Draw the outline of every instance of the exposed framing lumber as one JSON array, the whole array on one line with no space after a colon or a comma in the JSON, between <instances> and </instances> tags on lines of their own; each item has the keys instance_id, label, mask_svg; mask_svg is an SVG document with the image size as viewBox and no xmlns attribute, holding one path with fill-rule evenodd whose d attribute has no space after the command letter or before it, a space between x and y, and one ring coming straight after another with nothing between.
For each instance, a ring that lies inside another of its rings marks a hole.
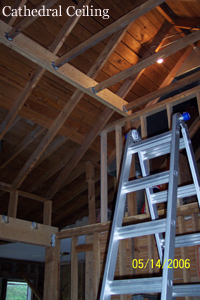
<instances>
[{"instance_id":1,"label":"exposed framing lumber","mask_svg":"<svg viewBox=\"0 0 200 300\"><path fill-rule=\"evenodd\" d=\"M89 250L90 251L86 251L85 256L85 299L93 299L93 253ZM92 243L92 247L93 245L93 235L87 235L86 238L86 245L90 243ZM95 248L95 245L94 246Z\"/></svg>"},{"instance_id":2,"label":"exposed framing lumber","mask_svg":"<svg viewBox=\"0 0 200 300\"><path fill-rule=\"evenodd\" d=\"M0 215L1 222L0 223L0 239L8 241L20 242L47 247L51 247L51 236L52 234L56 234L58 232L58 228L41 224L37 224L37 228L36 229L32 228L32 222L22 220L10 217L9 216L9 220L8 224L3 222L3 217L4 216Z\"/></svg>"},{"instance_id":3,"label":"exposed framing lumber","mask_svg":"<svg viewBox=\"0 0 200 300\"><path fill-rule=\"evenodd\" d=\"M44 225L48 225L51 226L52 212L52 201L47 201L44 203L43 218L43 223Z\"/></svg>"},{"instance_id":4,"label":"exposed framing lumber","mask_svg":"<svg viewBox=\"0 0 200 300\"><path fill-rule=\"evenodd\" d=\"M155 63L156 63L159 58L165 58L182 49L199 40L200 40L200 30L197 31L186 36L178 40L174 43L155 54L147 58L133 66L123 71L104 81L100 83L93 87L93 89L94 93L98 93L103 90L120 81L129 77L134 74L138 73L139 72L143 69Z\"/></svg>"},{"instance_id":5,"label":"exposed framing lumber","mask_svg":"<svg viewBox=\"0 0 200 300\"><path fill-rule=\"evenodd\" d=\"M25 164L13 182L13 187L19 187L29 173L37 162L40 157L45 150L63 125L70 114L77 104L81 99L84 94L78 90L76 90L64 107L52 125L49 130ZM117 32L102 52L96 62L92 67L88 73L90 77L95 77L104 64L108 58L125 34L126 30L122 30ZM113 115L113 111L107 107L99 120L90 131L86 137L81 144L81 149L77 155L76 159L79 159L77 163L94 140L107 121Z\"/></svg>"},{"instance_id":6,"label":"exposed framing lumber","mask_svg":"<svg viewBox=\"0 0 200 300\"><path fill-rule=\"evenodd\" d=\"M100 205L101 213L101 222L107 222L107 217L108 199L108 190L107 186L108 186L107 159L107 133L103 132L101 132L101 207Z\"/></svg>"},{"instance_id":7,"label":"exposed framing lumber","mask_svg":"<svg viewBox=\"0 0 200 300\"><path fill-rule=\"evenodd\" d=\"M96 219L95 202L95 188L94 171L94 167L92 163L91 162L87 162L86 165L86 180L88 184L88 200L89 218L89 224L91 224L95 223Z\"/></svg>"},{"instance_id":8,"label":"exposed framing lumber","mask_svg":"<svg viewBox=\"0 0 200 300\"><path fill-rule=\"evenodd\" d=\"M180 68L191 52L192 51L192 47L190 46L188 46L184 53L182 55L173 68L162 83L159 88L160 89L164 87L169 85L173 80L174 79L176 74ZM151 101L147 103L148 104L144 107L147 107L156 103L159 101L160 97L158 97L158 98Z\"/></svg>"},{"instance_id":9,"label":"exposed framing lumber","mask_svg":"<svg viewBox=\"0 0 200 300\"><path fill-rule=\"evenodd\" d=\"M9 202L8 211L8 216L11 217L15 218L17 217L17 213L18 199L18 191L11 191L10 194Z\"/></svg>"},{"instance_id":10,"label":"exposed framing lumber","mask_svg":"<svg viewBox=\"0 0 200 300\"><path fill-rule=\"evenodd\" d=\"M150 102L154 104L156 103L158 98L179 89L183 87L199 80L200 75L200 71L199 71L178 81L171 84L163 87L136 100L135 100L124 107L124 109L129 110L130 110L137 107L147 103L148 102L152 100L156 100L152 102Z\"/></svg>"},{"instance_id":11,"label":"exposed framing lumber","mask_svg":"<svg viewBox=\"0 0 200 300\"><path fill-rule=\"evenodd\" d=\"M107 107L101 115L99 119L92 128L89 132L84 140L81 144L76 150L70 161L68 162L59 175L47 193L45 197L49 198L47 199L52 199L52 198L60 188L62 184L68 177L74 168L78 163L94 140L102 129L103 127L110 118L112 116L113 112L110 108Z\"/></svg>"},{"instance_id":12,"label":"exposed framing lumber","mask_svg":"<svg viewBox=\"0 0 200 300\"><path fill-rule=\"evenodd\" d=\"M75 250L75 248L78 244L78 236L73 236L71 242L71 299L78 300L78 255Z\"/></svg>"},{"instance_id":13,"label":"exposed framing lumber","mask_svg":"<svg viewBox=\"0 0 200 300\"><path fill-rule=\"evenodd\" d=\"M37 69L30 80L29 80L24 88L18 97L13 106L0 126L0 140L2 139L9 127L20 110L28 98L39 81L43 75L45 71L45 68L39 67ZM78 21L80 17L74 16L76 17L69 18L62 29L61 30L59 34L49 48L49 51L55 54L57 53L74 27ZM84 4L88 4L91 0L81 0L77 8L81 8ZM32 21L36 18L30 19L29 17L25 17L21 22ZM15 29L13 27L13 29L11 31ZM49 4L50 6L50 1ZM17 33L18 35L18 30Z\"/></svg>"},{"instance_id":14,"label":"exposed framing lumber","mask_svg":"<svg viewBox=\"0 0 200 300\"><path fill-rule=\"evenodd\" d=\"M19 9L17 8L22 7L26 4L27 0L17 0L13 6L12 9ZM11 16L6 19L6 20L9 25L12 26L17 17L18 16Z\"/></svg>"},{"instance_id":15,"label":"exposed framing lumber","mask_svg":"<svg viewBox=\"0 0 200 300\"><path fill-rule=\"evenodd\" d=\"M93 243L88 243L86 244L82 244L75 246L75 252L78 253L82 252L93 251Z\"/></svg>"},{"instance_id":16,"label":"exposed framing lumber","mask_svg":"<svg viewBox=\"0 0 200 300\"><path fill-rule=\"evenodd\" d=\"M100 280L100 235L98 232L94 232L93 235L93 243L95 246L93 250L93 300L94 300L98 299L98 295Z\"/></svg>"},{"instance_id":17,"label":"exposed framing lumber","mask_svg":"<svg viewBox=\"0 0 200 300\"><path fill-rule=\"evenodd\" d=\"M40 16L32 16L30 17L26 17L21 20L17 25L8 32L7 38L11 40L15 37L32 23ZM55 4L58 0L45 0L37 6L36 9L37 10L41 9L43 5L44 5L46 9L49 8Z\"/></svg>"},{"instance_id":18,"label":"exposed framing lumber","mask_svg":"<svg viewBox=\"0 0 200 300\"><path fill-rule=\"evenodd\" d=\"M98 83L92 79L69 64L65 64L63 67L56 71L52 66L52 61L56 60L57 56L39 45L30 39L21 34L16 37L13 42L8 41L4 36L4 32L11 28L6 24L0 20L0 42L14 50L42 67L58 77L72 85L78 89L99 101L105 105L125 116L127 113L122 110L122 106L127 102L107 89L98 95L95 95L91 88Z\"/></svg>"},{"instance_id":19,"label":"exposed framing lumber","mask_svg":"<svg viewBox=\"0 0 200 300\"><path fill-rule=\"evenodd\" d=\"M38 300L43 300L43 299L41 295L35 287L31 282L26 274L22 273L22 276L28 285L31 289L33 293L36 297Z\"/></svg>"},{"instance_id":20,"label":"exposed framing lumber","mask_svg":"<svg viewBox=\"0 0 200 300\"><path fill-rule=\"evenodd\" d=\"M141 117L139 116L144 114L144 115L148 116L153 114L159 111L165 110L167 105L171 105L172 106L183 102L193 98L194 97L196 97L198 92L200 91L200 87L198 86L196 87L191 89L185 92L183 92L179 94L169 98L163 101L150 106L143 109L125 118L115 121L104 127L103 131L107 132L107 133L113 130L114 130L115 126L118 125L124 126L126 121L137 121Z\"/></svg>"},{"instance_id":21,"label":"exposed framing lumber","mask_svg":"<svg viewBox=\"0 0 200 300\"><path fill-rule=\"evenodd\" d=\"M2 169L9 163L22 151L31 143L41 134L45 131L45 128L40 127L42 126L37 126L37 128L36 128L31 132L17 145L15 147L12 151L5 159L3 163L0 167L0 169Z\"/></svg>"},{"instance_id":22,"label":"exposed framing lumber","mask_svg":"<svg viewBox=\"0 0 200 300\"><path fill-rule=\"evenodd\" d=\"M180 28L189 29L193 29L198 30L200 25L200 18L181 17L176 17L175 21L174 22L174 26L176 26Z\"/></svg>"},{"instance_id":23,"label":"exposed framing lumber","mask_svg":"<svg viewBox=\"0 0 200 300\"><path fill-rule=\"evenodd\" d=\"M91 37L87 40L76 47L55 61L55 67L58 68L60 67L71 60L79 55L99 42L111 35L117 31L123 28L141 16L154 8L164 2L165 1L159 0L149 0L133 10L110 25Z\"/></svg>"},{"instance_id":24,"label":"exposed framing lumber","mask_svg":"<svg viewBox=\"0 0 200 300\"><path fill-rule=\"evenodd\" d=\"M44 286L44 291L43 300L59 300L60 288L60 251L61 241L57 238L55 242L55 247L46 247L45 262Z\"/></svg>"}]
</instances>

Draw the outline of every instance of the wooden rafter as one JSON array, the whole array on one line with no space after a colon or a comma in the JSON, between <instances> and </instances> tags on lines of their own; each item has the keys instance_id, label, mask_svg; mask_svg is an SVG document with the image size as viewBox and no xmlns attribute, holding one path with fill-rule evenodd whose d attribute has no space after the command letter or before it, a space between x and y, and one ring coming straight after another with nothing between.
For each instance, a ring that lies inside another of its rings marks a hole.
<instances>
[{"instance_id":1,"label":"wooden rafter","mask_svg":"<svg viewBox=\"0 0 200 300\"><path fill-rule=\"evenodd\" d=\"M113 23L102 30L96 34L67 53L60 58L55 61L55 67L58 68L62 66L64 64L68 62L82 53L93 46L114 33L119 30L123 28L141 16L154 8L164 2L165 1L159 0L149 0L133 10Z\"/></svg>"},{"instance_id":2,"label":"wooden rafter","mask_svg":"<svg viewBox=\"0 0 200 300\"><path fill-rule=\"evenodd\" d=\"M30 80L29 80L24 88L14 103L13 107L12 107L4 120L0 126L0 140L2 139L10 125L13 121L16 116L19 112L24 104L43 75L45 71L45 68L39 67L37 69ZM49 51L55 54L57 53L74 27L78 21L80 17L75 16L69 19L61 30L59 34L49 48ZM78 8L80 8L85 4L89 3L92 0L83 0L79 2ZM22 20L23 22L26 18Z\"/></svg>"},{"instance_id":3,"label":"wooden rafter","mask_svg":"<svg viewBox=\"0 0 200 300\"><path fill-rule=\"evenodd\" d=\"M123 115L127 115L127 113L123 112L122 107L127 102L115 94L108 90L104 91L96 96L92 90L92 87L97 84L97 82L78 70L70 64L66 64L61 68L59 70L55 70L52 66L52 61L56 60L57 56L39 45L30 39L21 34L16 37L13 42L8 41L4 36L4 32L10 27L6 24L0 20L0 42L16 51L42 67L58 77L72 85L78 89L99 101L105 105L109 107Z\"/></svg>"},{"instance_id":4,"label":"wooden rafter","mask_svg":"<svg viewBox=\"0 0 200 300\"><path fill-rule=\"evenodd\" d=\"M200 39L200 30L197 31L186 36L180 39L176 42L160 51L152 56L147 58L133 66L123 71L104 81L95 86L94 87L94 92L97 93L124 79L130 77L130 76L139 72L143 69L155 63L156 63L159 58L165 58L197 41Z\"/></svg>"},{"instance_id":5,"label":"wooden rafter","mask_svg":"<svg viewBox=\"0 0 200 300\"><path fill-rule=\"evenodd\" d=\"M27 0L20 0L16 1L12 8L13 9L17 9L24 6L26 4ZM11 16L6 19L8 20L6 20L9 25L12 26L17 17L18 16Z\"/></svg>"},{"instance_id":6,"label":"wooden rafter","mask_svg":"<svg viewBox=\"0 0 200 300\"><path fill-rule=\"evenodd\" d=\"M174 25L180 28L189 29L193 29L198 30L200 26L200 18L196 18L182 17L176 17L175 22L174 20Z\"/></svg>"},{"instance_id":7,"label":"wooden rafter","mask_svg":"<svg viewBox=\"0 0 200 300\"><path fill-rule=\"evenodd\" d=\"M136 107L143 105L152 100L154 100L169 93L179 89L180 88L184 87L186 85L199 80L200 72L199 70L198 72L197 72L178 81L159 89L136 100L135 100L127 105L125 107L126 110L130 110Z\"/></svg>"},{"instance_id":8,"label":"wooden rafter","mask_svg":"<svg viewBox=\"0 0 200 300\"><path fill-rule=\"evenodd\" d=\"M44 137L35 150L29 158L13 182L13 187L19 187L29 173L37 162L43 153L65 122L77 104L81 100L83 93L78 90L76 90L64 107L54 122L49 130ZM116 33L115 35L104 49L99 57L96 62L88 73L90 77L95 77L102 67L107 60L107 59L114 50L118 43L123 37L126 31L123 29ZM105 123L97 123L97 128L95 131L102 128L109 119L107 114L105 114L105 120L103 116L101 121ZM109 116L112 116L113 111L109 109ZM84 140L81 145L84 145ZM88 143L89 146L92 143ZM98 133L94 136L96 137ZM92 142L94 139L92 137Z\"/></svg>"},{"instance_id":9,"label":"wooden rafter","mask_svg":"<svg viewBox=\"0 0 200 300\"><path fill-rule=\"evenodd\" d=\"M9 31L8 30L8 34L7 38L11 40L14 38L21 32L37 19L40 16L38 15L36 16L32 16L30 17L28 16L24 18L13 28ZM49 8L55 4L58 0L44 0L43 2L39 4L36 8L38 10L42 8L42 6L45 6L46 9Z\"/></svg>"}]
</instances>

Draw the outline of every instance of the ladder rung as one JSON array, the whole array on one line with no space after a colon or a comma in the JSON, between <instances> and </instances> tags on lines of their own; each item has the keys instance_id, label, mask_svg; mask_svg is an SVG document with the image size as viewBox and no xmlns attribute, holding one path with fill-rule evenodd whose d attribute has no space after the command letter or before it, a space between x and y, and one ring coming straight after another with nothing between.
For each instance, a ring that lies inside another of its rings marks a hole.
<instances>
[{"instance_id":1,"label":"ladder rung","mask_svg":"<svg viewBox=\"0 0 200 300\"><path fill-rule=\"evenodd\" d=\"M106 293L108 295L132 294L141 294L159 293L161 292L162 284L162 277L153 277L149 278L134 279L126 280L117 280L111 281L107 284ZM172 288L172 296L175 297L198 296L200 295L200 284L185 284L183 285L174 285Z\"/></svg>"},{"instance_id":2,"label":"ladder rung","mask_svg":"<svg viewBox=\"0 0 200 300\"><path fill-rule=\"evenodd\" d=\"M175 246L176 248L189 246L200 245L200 233L196 233L192 234L188 234L179 236L176 236L175 241Z\"/></svg>"},{"instance_id":3,"label":"ladder rung","mask_svg":"<svg viewBox=\"0 0 200 300\"><path fill-rule=\"evenodd\" d=\"M166 228L166 219L159 219L161 220L156 220L142 223L131 225L124 226L119 228L117 228L115 236L115 238L120 240L121 239L131 238L148 235L158 233L165 232Z\"/></svg>"},{"instance_id":4,"label":"ladder rung","mask_svg":"<svg viewBox=\"0 0 200 300\"><path fill-rule=\"evenodd\" d=\"M178 188L177 198L182 198L191 196L196 195L196 191L195 186L194 184L189 184L191 185L188 185L181 187ZM164 191L156 193L155 193L151 195L152 203L153 204L162 203L167 201L168 191Z\"/></svg>"},{"instance_id":5,"label":"ladder rung","mask_svg":"<svg viewBox=\"0 0 200 300\"><path fill-rule=\"evenodd\" d=\"M106 293L110 295L129 294L137 294L142 292L143 293L160 293L161 289L162 277L156 277L152 278L143 278L139 279L121 280L114 280L109 282L106 289Z\"/></svg>"},{"instance_id":6,"label":"ladder rung","mask_svg":"<svg viewBox=\"0 0 200 300\"><path fill-rule=\"evenodd\" d=\"M171 149L171 144L170 142L166 142L162 144L157 146L154 146L144 151L141 151L143 159L144 160L151 159L160 156L170 153ZM179 150L184 149L185 147L184 141L182 137L179 142Z\"/></svg>"},{"instance_id":7,"label":"ladder rung","mask_svg":"<svg viewBox=\"0 0 200 300\"><path fill-rule=\"evenodd\" d=\"M147 188L157 185L169 182L169 171L166 171L164 172L152 175L147 176L142 178L133 180L125 183L122 189L125 193L133 192L136 191Z\"/></svg>"},{"instance_id":8,"label":"ladder rung","mask_svg":"<svg viewBox=\"0 0 200 300\"><path fill-rule=\"evenodd\" d=\"M145 140L142 140L136 143L134 143L130 146L128 150L133 154L134 153L136 153L140 151L146 150L153 146L157 146L171 141L171 131L163 134L159 135L155 137L149 138Z\"/></svg>"}]
</instances>

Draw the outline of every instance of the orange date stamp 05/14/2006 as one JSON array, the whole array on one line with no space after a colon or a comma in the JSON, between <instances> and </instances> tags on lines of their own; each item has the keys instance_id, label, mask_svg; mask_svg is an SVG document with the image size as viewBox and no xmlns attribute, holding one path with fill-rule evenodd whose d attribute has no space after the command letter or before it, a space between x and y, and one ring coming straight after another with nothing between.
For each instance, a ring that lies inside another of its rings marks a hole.
<instances>
[{"instance_id":1,"label":"orange date stamp 05/14/2006","mask_svg":"<svg viewBox=\"0 0 200 300\"><path fill-rule=\"evenodd\" d=\"M147 259L146 261L143 259L133 259L132 263L132 267L135 269L139 268L140 269L145 269L148 267L152 268L156 267L160 269L163 269L164 267L178 269L178 268L183 269L183 268L188 269L190 268L190 261L189 259L183 260L185 259L173 259L175 260L169 259L167 260L165 259L162 264L159 258L157 261L154 261L154 259Z\"/></svg>"}]
</instances>

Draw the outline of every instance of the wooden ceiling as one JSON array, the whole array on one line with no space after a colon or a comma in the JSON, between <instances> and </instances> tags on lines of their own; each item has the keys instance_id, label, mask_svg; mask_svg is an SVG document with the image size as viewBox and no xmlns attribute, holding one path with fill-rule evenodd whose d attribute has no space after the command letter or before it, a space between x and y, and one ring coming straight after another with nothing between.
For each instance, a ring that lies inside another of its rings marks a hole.
<instances>
[{"instance_id":1,"label":"wooden ceiling","mask_svg":"<svg viewBox=\"0 0 200 300\"><path fill-rule=\"evenodd\" d=\"M124 1L116 0L76 0L44 1L38 0L26 1L6 0L1 2L1 18L0 29L1 33L0 56L0 133L1 141L0 168L0 181L10 184L14 187L52 200L53 206L52 225L61 227L73 223L77 219L88 214L87 185L85 171L85 162L90 161L100 163L100 139L99 134L104 125L114 121L131 112L125 112L121 107L154 91L171 83L176 73L200 38L200 0L183 1L129 0ZM62 7L62 16L33 18L29 17L6 18L2 13L2 8L6 6L17 7L24 4L31 9L36 8L42 3L54 8ZM42 222L42 204L20 196L17 217ZM94 17L69 18L64 10L71 5L81 6L88 5L100 9L109 9L110 18ZM0 191L1 203L0 214L7 213L9 193ZM98 167L95 172L97 208L99 204L100 188ZM113 134L109 134L108 145L108 157L115 146ZM55 60L55 65L61 62L64 66L56 70L44 60L47 58ZM109 199L112 200L114 191L113 178L109 178ZM159 55L160 50L165 58L162 64L155 63ZM132 112L140 110L145 104L139 101ZM4 37L5 27L9 37L14 39L10 42ZM100 93L94 94L89 86L99 91L105 89ZM178 44L172 42L186 38Z\"/></svg>"}]
</instances>

